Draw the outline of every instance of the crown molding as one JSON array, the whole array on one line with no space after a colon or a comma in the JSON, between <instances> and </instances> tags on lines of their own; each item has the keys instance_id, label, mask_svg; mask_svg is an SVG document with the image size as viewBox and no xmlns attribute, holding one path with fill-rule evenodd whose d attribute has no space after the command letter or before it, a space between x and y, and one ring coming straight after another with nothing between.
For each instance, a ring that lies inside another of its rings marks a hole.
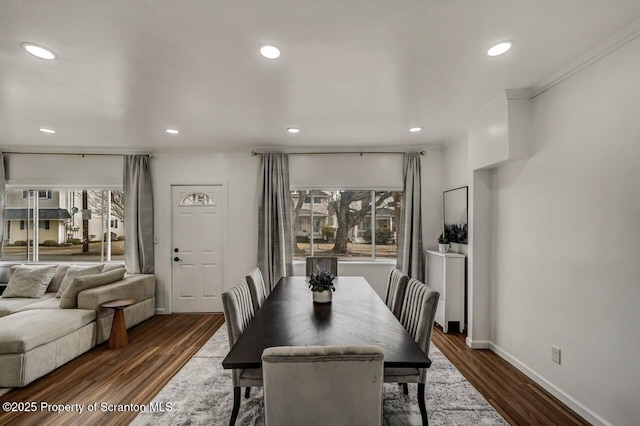
<instances>
[{"instance_id":1,"label":"crown molding","mask_svg":"<svg viewBox=\"0 0 640 426\"><path fill-rule=\"evenodd\" d=\"M616 34L567 65L558 71L545 78L538 83L532 86L531 91L530 98L533 98L541 94L584 69L609 54L621 47L634 40L640 36L640 19Z\"/></svg>"},{"instance_id":2,"label":"crown molding","mask_svg":"<svg viewBox=\"0 0 640 426\"><path fill-rule=\"evenodd\" d=\"M532 93L530 89L509 89L505 90L505 95L506 99L512 100L517 99L531 99L532 95Z\"/></svg>"}]
</instances>

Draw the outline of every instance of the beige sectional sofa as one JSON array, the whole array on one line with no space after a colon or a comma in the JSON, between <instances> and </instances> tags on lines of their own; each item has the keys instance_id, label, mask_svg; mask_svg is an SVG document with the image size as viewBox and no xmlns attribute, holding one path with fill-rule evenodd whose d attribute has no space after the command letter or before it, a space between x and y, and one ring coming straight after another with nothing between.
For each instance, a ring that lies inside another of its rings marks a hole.
<instances>
[{"instance_id":1,"label":"beige sectional sofa","mask_svg":"<svg viewBox=\"0 0 640 426\"><path fill-rule=\"evenodd\" d=\"M60 308L61 298L56 298L56 291L48 291L42 298L0 298L0 387L17 387L24 386L64 364L109 338L113 316L113 309L101 309L100 304L117 299L136 299L137 303L124 309L127 329L155 315L155 276L142 275L126 275L118 281L80 291L77 295L77 306L67 309ZM91 285L91 280L96 280L96 274L75 278L78 284Z\"/></svg>"}]
</instances>

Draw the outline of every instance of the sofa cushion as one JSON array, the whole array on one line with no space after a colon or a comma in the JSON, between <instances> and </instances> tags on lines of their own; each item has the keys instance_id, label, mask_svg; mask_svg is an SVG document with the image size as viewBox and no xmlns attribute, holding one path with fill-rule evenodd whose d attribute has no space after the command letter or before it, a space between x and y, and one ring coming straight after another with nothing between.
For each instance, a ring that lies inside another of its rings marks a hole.
<instances>
[{"instance_id":1,"label":"sofa cushion","mask_svg":"<svg viewBox=\"0 0 640 426\"><path fill-rule=\"evenodd\" d=\"M7 287L1 296L4 298L18 297L35 298L41 298L45 293L52 279L56 269L56 265L38 266L17 265L11 268L13 272L9 280Z\"/></svg>"},{"instance_id":2,"label":"sofa cushion","mask_svg":"<svg viewBox=\"0 0 640 426\"><path fill-rule=\"evenodd\" d=\"M59 310L48 309L44 310L35 310L19 312L0 318L0 353L23 353L59 338L79 329L95 320L96 312L92 310L83 310L77 309L69 310L57 309Z\"/></svg>"},{"instance_id":3,"label":"sofa cushion","mask_svg":"<svg viewBox=\"0 0 640 426\"><path fill-rule=\"evenodd\" d=\"M86 266L70 265L64 278L61 283L60 287L57 292L56 297L60 298L63 294L67 287L70 285L74 278L81 276L90 275L100 274L102 271L104 265L100 264L101 265Z\"/></svg>"},{"instance_id":4,"label":"sofa cushion","mask_svg":"<svg viewBox=\"0 0 640 426\"><path fill-rule=\"evenodd\" d=\"M102 272L103 273L122 268L126 268L124 264L120 264L108 263L106 265L105 263Z\"/></svg>"},{"instance_id":5,"label":"sofa cushion","mask_svg":"<svg viewBox=\"0 0 640 426\"><path fill-rule=\"evenodd\" d=\"M93 309L108 315L112 316L112 310L100 308L100 304L113 300L120 299L134 299L141 302L155 297L155 275L140 274L128 275L125 274L124 278L118 282L82 291L78 296L78 307L81 309Z\"/></svg>"},{"instance_id":6,"label":"sofa cushion","mask_svg":"<svg viewBox=\"0 0 640 426\"><path fill-rule=\"evenodd\" d=\"M69 309L77 306L77 297L78 293L84 290L116 282L123 279L125 272L125 268L119 268L111 271L99 274L76 277L66 289L60 299L59 307L63 309Z\"/></svg>"},{"instance_id":7,"label":"sofa cushion","mask_svg":"<svg viewBox=\"0 0 640 426\"><path fill-rule=\"evenodd\" d=\"M45 295L50 297L43 298L44 300L41 299L33 303L22 306L12 311L12 313L25 311L29 310L50 309L60 309L59 304L60 299L56 298L54 293L48 293Z\"/></svg>"},{"instance_id":8,"label":"sofa cushion","mask_svg":"<svg viewBox=\"0 0 640 426\"><path fill-rule=\"evenodd\" d=\"M55 272L51 282L48 287L47 292L57 292L59 289L63 279L68 271L69 265L58 265Z\"/></svg>"},{"instance_id":9,"label":"sofa cushion","mask_svg":"<svg viewBox=\"0 0 640 426\"><path fill-rule=\"evenodd\" d=\"M0 317L6 316L14 312L23 307L33 304L37 304L42 302L53 298L56 301L54 293L46 293L43 297L39 299L27 298L5 298L7 299L0 298Z\"/></svg>"}]
</instances>

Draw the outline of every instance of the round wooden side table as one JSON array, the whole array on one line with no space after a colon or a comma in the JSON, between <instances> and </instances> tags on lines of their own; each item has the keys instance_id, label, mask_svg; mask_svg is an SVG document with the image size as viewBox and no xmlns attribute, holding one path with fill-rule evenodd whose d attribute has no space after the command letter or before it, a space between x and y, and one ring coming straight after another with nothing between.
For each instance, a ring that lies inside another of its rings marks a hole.
<instances>
[{"instance_id":1,"label":"round wooden side table","mask_svg":"<svg viewBox=\"0 0 640 426\"><path fill-rule=\"evenodd\" d=\"M110 350L124 347L128 345L128 338L125 319L123 309L138 302L134 299L119 299L106 302L100 305L103 308L110 308L114 309L114 313L108 346Z\"/></svg>"}]
</instances>

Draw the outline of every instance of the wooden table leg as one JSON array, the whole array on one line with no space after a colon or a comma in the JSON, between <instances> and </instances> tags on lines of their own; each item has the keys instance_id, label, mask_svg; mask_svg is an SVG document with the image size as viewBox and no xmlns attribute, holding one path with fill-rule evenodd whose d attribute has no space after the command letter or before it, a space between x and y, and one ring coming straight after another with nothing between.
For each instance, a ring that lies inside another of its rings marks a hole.
<instances>
[{"instance_id":1,"label":"wooden table leg","mask_svg":"<svg viewBox=\"0 0 640 426\"><path fill-rule=\"evenodd\" d=\"M116 308L114 314L111 330L108 346L109 349L116 349L124 347L128 345L128 339L125 318L123 308Z\"/></svg>"}]
</instances>

